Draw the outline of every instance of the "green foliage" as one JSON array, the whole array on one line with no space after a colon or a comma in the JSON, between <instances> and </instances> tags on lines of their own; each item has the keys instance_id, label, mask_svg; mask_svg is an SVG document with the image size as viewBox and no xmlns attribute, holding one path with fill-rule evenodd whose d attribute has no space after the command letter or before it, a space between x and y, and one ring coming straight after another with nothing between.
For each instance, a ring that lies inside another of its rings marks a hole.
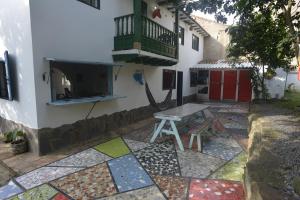
<instances>
[{"instance_id":1,"label":"green foliage","mask_svg":"<svg viewBox=\"0 0 300 200\"><path fill-rule=\"evenodd\" d=\"M261 99L261 98L265 99L269 99L270 97L270 95L266 86L263 81L263 78L259 72L259 68L256 68L256 67L251 70L251 77L252 83L251 81L253 92L254 90L254 98L257 99Z\"/></svg>"},{"instance_id":2,"label":"green foliage","mask_svg":"<svg viewBox=\"0 0 300 200\"><path fill-rule=\"evenodd\" d=\"M22 131L18 130L14 130L9 132L4 133L5 141L5 142L10 143L16 142L21 140L25 140L26 134Z\"/></svg>"},{"instance_id":3,"label":"green foliage","mask_svg":"<svg viewBox=\"0 0 300 200\"><path fill-rule=\"evenodd\" d=\"M300 106L300 93L298 92L287 91L285 94L285 100L282 100L276 103L276 105L283 108L290 109L294 110L297 109L298 106Z\"/></svg>"}]
</instances>

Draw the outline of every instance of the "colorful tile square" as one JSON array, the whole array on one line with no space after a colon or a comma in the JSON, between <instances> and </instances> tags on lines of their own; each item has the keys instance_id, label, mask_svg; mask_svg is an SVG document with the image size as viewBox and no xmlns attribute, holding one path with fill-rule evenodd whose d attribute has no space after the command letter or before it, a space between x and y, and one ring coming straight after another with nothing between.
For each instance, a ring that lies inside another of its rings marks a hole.
<instances>
[{"instance_id":1,"label":"colorful tile square","mask_svg":"<svg viewBox=\"0 0 300 200\"><path fill-rule=\"evenodd\" d=\"M69 198L63 194L61 193L60 193L56 195L51 199L54 200L70 200L70 198Z\"/></svg>"},{"instance_id":2,"label":"colorful tile square","mask_svg":"<svg viewBox=\"0 0 300 200\"><path fill-rule=\"evenodd\" d=\"M244 152L243 152L240 154L232 160L225 165L219 169L213 174L209 177L215 179L220 179L236 181L243 181L244 168L246 164L247 160L247 154Z\"/></svg>"},{"instance_id":3,"label":"colorful tile square","mask_svg":"<svg viewBox=\"0 0 300 200\"><path fill-rule=\"evenodd\" d=\"M65 167L43 167L38 169L37 169L26 174L17 178L16 177L16 181L24 187L24 188L29 189L43 184L56 179L75 172L80 170L83 168Z\"/></svg>"},{"instance_id":4,"label":"colorful tile square","mask_svg":"<svg viewBox=\"0 0 300 200\"><path fill-rule=\"evenodd\" d=\"M84 167L82 168L88 167L105 162L106 161L111 159L110 157L103 154L93 149L88 149L84 151L83 151L68 157L61 160L55 162L47 166L51 166L70 167Z\"/></svg>"},{"instance_id":5,"label":"colorful tile square","mask_svg":"<svg viewBox=\"0 0 300 200\"><path fill-rule=\"evenodd\" d=\"M225 140L226 139L219 139L218 141L215 137L215 139L212 139L208 142L204 143L203 149L203 153L217 157L228 161L229 160L233 159L235 156L242 152L242 148L234 141L236 145L233 146L229 146L229 139Z\"/></svg>"},{"instance_id":6,"label":"colorful tile square","mask_svg":"<svg viewBox=\"0 0 300 200\"><path fill-rule=\"evenodd\" d=\"M212 172L216 170L220 167L225 164L226 161L221 159L204 154L197 152L196 152L189 150L185 150L184 152L180 151L177 151L178 158L180 166L182 176L186 177L205 178L209 176Z\"/></svg>"},{"instance_id":7,"label":"colorful tile square","mask_svg":"<svg viewBox=\"0 0 300 200\"><path fill-rule=\"evenodd\" d=\"M101 198L101 200L165 200L165 198L161 193L157 187L153 186L151 187L143 188L141 189L128 192L119 194L113 196Z\"/></svg>"},{"instance_id":8,"label":"colorful tile square","mask_svg":"<svg viewBox=\"0 0 300 200\"><path fill-rule=\"evenodd\" d=\"M29 190L10 199L13 200L45 200L50 199L55 196L58 192L58 191L48 185L45 184L45 185L40 186Z\"/></svg>"},{"instance_id":9,"label":"colorful tile square","mask_svg":"<svg viewBox=\"0 0 300 200\"><path fill-rule=\"evenodd\" d=\"M153 183L151 179L148 174L144 170L137 160L133 155L127 155L122 157L112 160L108 162L108 165L112 174L117 187L120 192L124 192L152 185Z\"/></svg>"},{"instance_id":10,"label":"colorful tile square","mask_svg":"<svg viewBox=\"0 0 300 200\"><path fill-rule=\"evenodd\" d=\"M189 185L189 179L187 178L176 177L164 176L152 175L153 179L156 183L160 189L165 195L168 199L186 199Z\"/></svg>"},{"instance_id":11,"label":"colorful tile square","mask_svg":"<svg viewBox=\"0 0 300 200\"><path fill-rule=\"evenodd\" d=\"M6 199L15 195L23 192L23 190L12 181L11 180L8 184L0 188L0 199Z\"/></svg>"},{"instance_id":12,"label":"colorful tile square","mask_svg":"<svg viewBox=\"0 0 300 200\"><path fill-rule=\"evenodd\" d=\"M190 185L189 196L189 200L200 200L198 199L205 200L244 200L245 198L243 187L240 183L228 181L212 180L197 180L193 179Z\"/></svg>"},{"instance_id":13,"label":"colorful tile square","mask_svg":"<svg viewBox=\"0 0 300 200\"><path fill-rule=\"evenodd\" d=\"M102 163L104 164L97 165L87 169L72 174L51 182L51 184L71 197L75 199L91 199L100 198L105 196L109 196L114 194L117 192L113 182L108 168L106 163Z\"/></svg>"},{"instance_id":14,"label":"colorful tile square","mask_svg":"<svg viewBox=\"0 0 300 200\"><path fill-rule=\"evenodd\" d=\"M100 144L94 147L97 151L101 152L111 157L116 158L130 153L130 151L127 146L124 142L122 138L119 137L102 144Z\"/></svg>"},{"instance_id":15,"label":"colorful tile square","mask_svg":"<svg viewBox=\"0 0 300 200\"><path fill-rule=\"evenodd\" d=\"M128 146L131 150L132 152L137 151L138 151L147 147L151 144L143 142L127 139L124 139L124 140Z\"/></svg>"},{"instance_id":16,"label":"colorful tile square","mask_svg":"<svg viewBox=\"0 0 300 200\"><path fill-rule=\"evenodd\" d=\"M154 144L137 152L134 153L137 158L142 165L150 174L165 175L180 176L180 171L175 149L174 144L171 142L163 142L165 143L158 144Z\"/></svg>"}]
</instances>

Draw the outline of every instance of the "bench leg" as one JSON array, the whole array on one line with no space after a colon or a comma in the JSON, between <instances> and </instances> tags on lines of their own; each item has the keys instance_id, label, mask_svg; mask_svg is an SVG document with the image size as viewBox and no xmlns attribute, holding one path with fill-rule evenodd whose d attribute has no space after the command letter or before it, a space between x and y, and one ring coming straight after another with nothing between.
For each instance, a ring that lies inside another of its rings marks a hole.
<instances>
[{"instance_id":1,"label":"bench leg","mask_svg":"<svg viewBox=\"0 0 300 200\"><path fill-rule=\"evenodd\" d=\"M174 134L177 141L177 145L178 144L180 150L183 151L184 151L184 148L181 140L177 129L175 124L174 121L170 121L171 126L173 134L173 136Z\"/></svg>"},{"instance_id":2,"label":"bench leg","mask_svg":"<svg viewBox=\"0 0 300 200\"><path fill-rule=\"evenodd\" d=\"M197 134L197 139L198 151L201 152L202 152L202 147L201 138L201 134Z\"/></svg>"},{"instance_id":3,"label":"bench leg","mask_svg":"<svg viewBox=\"0 0 300 200\"><path fill-rule=\"evenodd\" d=\"M162 120L155 131L154 132L152 137L150 141L150 143L153 143L157 137L160 133L166 122L166 120Z\"/></svg>"},{"instance_id":4,"label":"bench leg","mask_svg":"<svg viewBox=\"0 0 300 200\"><path fill-rule=\"evenodd\" d=\"M160 123L155 123L153 133L155 132L158 127L158 124ZM162 137L162 132L160 130L159 136Z\"/></svg>"},{"instance_id":5,"label":"bench leg","mask_svg":"<svg viewBox=\"0 0 300 200\"><path fill-rule=\"evenodd\" d=\"M192 133L189 144L189 149L192 149L193 142L195 135L193 134Z\"/></svg>"}]
</instances>

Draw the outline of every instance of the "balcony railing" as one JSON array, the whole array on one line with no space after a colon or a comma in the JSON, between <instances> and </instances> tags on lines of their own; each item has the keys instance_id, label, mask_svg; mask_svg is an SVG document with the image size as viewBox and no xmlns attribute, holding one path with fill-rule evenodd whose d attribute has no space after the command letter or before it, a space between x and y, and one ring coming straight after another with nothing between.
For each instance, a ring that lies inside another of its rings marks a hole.
<instances>
[{"instance_id":1,"label":"balcony railing","mask_svg":"<svg viewBox=\"0 0 300 200\"><path fill-rule=\"evenodd\" d=\"M146 17L142 16L141 23L141 49L145 51L173 58L176 58L176 43L175 45L176 38L176 34L164 27L150 19ZM134 49L134 40L135 34L134 14L129 14L131 15L127 15L115 18L116 32L114 42L114 48L116 51L121 50L125 50Z\"/></svg>"}]
</instances>

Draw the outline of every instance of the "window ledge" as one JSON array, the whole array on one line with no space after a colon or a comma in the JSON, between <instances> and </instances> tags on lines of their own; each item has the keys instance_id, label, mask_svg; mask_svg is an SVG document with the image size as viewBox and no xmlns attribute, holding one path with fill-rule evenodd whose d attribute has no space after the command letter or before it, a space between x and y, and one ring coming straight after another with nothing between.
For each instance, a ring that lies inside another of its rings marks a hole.
<instances>
[{"instance_id":1,"label":"window ledge","mask_svg":"<svg viewBox=\"0 0 300 200\"><path fill-rule=\"evenodd\" d=\"M122 98L127 98L124 96L106 96L100 97L102 96L99 96L95 97L91 97L76 99L58 100L51 102L47 103L48 105L57 106L63 106L72 105L88 103L92 103L101 102L110 101Z\"/></svg>"}]
</instances>

